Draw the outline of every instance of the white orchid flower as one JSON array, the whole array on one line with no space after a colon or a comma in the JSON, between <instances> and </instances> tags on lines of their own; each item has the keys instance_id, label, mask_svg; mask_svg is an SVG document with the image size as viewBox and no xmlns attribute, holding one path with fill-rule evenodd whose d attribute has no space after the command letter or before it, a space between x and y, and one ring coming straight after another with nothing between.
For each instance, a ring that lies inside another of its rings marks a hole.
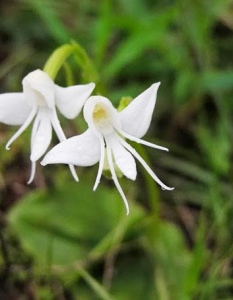
<instances>
[{"instance_id":1,"label":"white orchid flower","mask_svg":"<svg viewBox=\"0 0 233 300\"><path fill-rule=\"evenodd\" d=\"M10 145L15 141L30 124L34 120L31 137L31 154L30 158L32 162L31 173L28 183L31 183L34 179L36 167L36 161L43 156L50 144L52 137L52 127L53 127L58 137L59 141L64 141L66 138L58 119L56 111L56 106L63 115L69 119L75 118L80 111L93 90L95 85L94 83L83 85L72 86L66 88L60 87L54 83L50 77L44 72L40 70L35 70L27 75L22 82L23 88L23 92L19 93L6 93L0 95L0 121L8 125L21 125L21 126L8 142L5 149L10 149ZM79 181L73 165L69 165L72 174L76 181Z\"/></svg>"},{"instance_id":2,"label":"white orchid flower","mask_svg":"<svg viewBox=\"0 0 233 300\"><path fill-rule=\"evenodd\" d=\"M125 204L127 213L129 213L129 206L125 195L118 181L114 165L115 164L126 177L132 180L136 180L137 171L134 157L139 161L154 180L164 189L171 190L173 189L162 183L145 161L136 151L132 146L124 140L127 139L144 145L162 150L168 151L168 149L140 139L147 131L150 125L154 108L156 101L157 91L160 83L155 83L149 88L137 97L123 110L119 112L114 108L112 104L107 98L100 96L91 96L86 102L84 106L84 117L89 127L86 132L78 136L70 138L56 146L48 152L41 163L43 165L58 163L71 164L79 166L91 166L99 161L99 168L93 190L96 190L100 180L104 165L105 157L106 156L111 174L114 182Z\"/></svg>"}]
</instances>

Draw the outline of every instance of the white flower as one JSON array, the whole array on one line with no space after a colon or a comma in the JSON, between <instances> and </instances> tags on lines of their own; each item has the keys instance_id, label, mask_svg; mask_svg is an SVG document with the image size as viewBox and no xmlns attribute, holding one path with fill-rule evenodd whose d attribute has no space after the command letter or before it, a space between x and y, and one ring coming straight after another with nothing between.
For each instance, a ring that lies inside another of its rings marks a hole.
<instances>
[{"instance_id":1,"label":"white flower","mask_svg":"<svg viewBox=\"0 0 233 300\"><path fill-rule=\"evenodd\" d=\"M35 118L33 125L31 137L31 154L30 158L32 162L31 174L28 183L32 182L34 178L36 166L36 162L46 151L51 141L52 135L52 127L53 127L60 141L64 141L66 138L57 117L56 106L64 116L70 119L75 118L82 108L86 100L87 100L94 88L95 84L91 83L86 85L79 85L65 88L57 86L46 73L40 70L35 70L27 75L22 81L23 89L23 93L6 93L0 95L0 122L10 125L21 125L21 126L8 142L5 148L9 150L12 142L16 140ZM73 165L70 164L69 167L76 181L79 181Z\"/></svg>"},{"instance_id":2,"label":"white flower","mask_svg":"<svg viewBox=\"0 0 233 300\"><path fill-rule=\"evenodd\" d=\"M100 96L91 96L86 102L84 106L84 117L89 127L86 132L78 136L70 138L56 146L48 152L41 163L42 165L58 163L72 164L79 166L91 166L99 161L99 168L93 190L95 190L99 184L104 165L105 155L107 159L112 178L126 206L127 214L129 213L129 209L127 200L117 178L115 170L114 164L118 167L125 176L134 181L137 174L135 161L134 157L141 163L153 179L164 189L170 190L174 189L163 184L144 160L136 151L132 146L125 141L126 138L132 141L151 147L168 151L168 149L145 141L139 138L145 135L150 125L156 100L157 90L160 83L155 83L131 102L124 110L118 112L107 98Z\"/></svg>"}]
</instances>

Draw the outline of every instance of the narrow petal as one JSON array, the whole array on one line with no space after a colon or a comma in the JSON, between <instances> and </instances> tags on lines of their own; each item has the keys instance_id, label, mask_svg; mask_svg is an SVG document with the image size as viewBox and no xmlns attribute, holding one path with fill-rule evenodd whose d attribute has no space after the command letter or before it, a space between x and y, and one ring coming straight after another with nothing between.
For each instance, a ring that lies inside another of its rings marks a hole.
<instances>
[{"instance_id":1,"label":"narrow petal","mask_svg":"<svg viewBox=\"0 0 233 300\"><path fill-rule=\"evenodd\" d=\"M54 107L52 114L52 119L51 117L52 124L59 140L61 142L67 139L62 129L59 121L57 115L56 110ZM69 167L72 175L76 182L77 181L78 183L79 179L74 166L71 164L69 164Z\"/></svg>"},{"instance_id":2,"label":"narrow petal","mask_svg":"<svg viewBox=\"0 0 233 300\"><path fill-rule=\"evenodd\" d=\"M103 138L98 139L100 140L100 155L99 166L97 175L93 189L94 192L97 188L100 182L101 177L103 170L104 165L105 151L105 146Z\"/></svg>"},{"instance_id":3,"label":"narrow petal","mask_svg":"<svg viewBox=\"0 0 233 300\"><path fill-rule=\"evenodd\" d=\"M157 92L160 83L155 83L149 88L133 100L123 111L119 113L121 117L121 122L122 130L127 133L138 138L140 138L145 135L150 125L156 100Z\"/></svg>"},{"instance_id":4,"label":"narrow petal","mask_svg":"<svg viewBox=\"0 0 233 300\"><path fill-rule=\"evenodd\" d=\"M51 112L50 109L46 108L40 108L40 110L38 113L38 117L40 120L37 130L34 134L32 143L31 156L31 161L37 161L46 151L49 146L50 143L52 138L52 127L50 119Z\"/></svg>"},{"instance_id":5,"label":"narrow petal","mask_svg":"<svg viewBox=\"0 0 233 300\"><path fill-rule=\"evenodd\" d=\"M27 102L23 93L6 93L0 95L0 122L1 122L8 125L22 125L26 120L30 114L31 110L32 110L32 106L29 106Z\"/></svg>"},{"instance_id":6,"label":"narrow petal","mask_svg":"<svg viewBox=\"0 0 233 300\"><path fill-rule=\"evenodd\" d=\"M48 152L44 158L41 163L43 165L59 163L66 164L70 164L80 166L89 166L93 165L99 161L101 152L99 139L89 130L80 135L68 139L55 146L52 150Z\"/></svg>"},{"instance_id":7,"label":"narrow petal","mask_svg":"<svg viewBox=\"0 0 233 300\"><path fill-rule=\"evenodd\" d=\"M59 110L66 118L71 119L75 118L80 112L85 102L91 94L94 89L95 85L94 83L89 83L91 84L73 86L65 88L55 85L55 101L57 106Z\"/></svg>"},{"instance_id":8,"label":"narrow petal","mask_svg":"<svg viewBox=\"0 0 233 300\"><path fill-rule=\"evenodd\" d=\"M36 169L36 163L37 162L33 161L31 163L31 172L30 177L27 183L28 184L32 183L33 179L34 180Z\"/></svg>"},{"instance_id":9,"label":"narrow petal","mask_svg":"<svg viewBox=\"0 0 233 300\"><path fill-rule=\"evenodd\" d=\"M137 175L136 165L135 160L131 154L121 145L118 137L113 135L109 141L109 137L106 142L109 144L113 152L115 162L117 166L122 172L126 177L132 180L135 180Z\"/></svg>"},{"instance_id":10,"label":"narrow petal","mask_svg":"<svg viewBox=\"0 0 233 300\"><path fill-rule=\"evenodd\" d=\"M33 123L33 125L31 135L31 149L32 149L36 134L41 120L40 119L40 114L37 114Z\"/></svg>"},{"instance_id":11,"label":"narrow petal","mask_svg":"<svg viewBox=\"0 0 233 300\"><path fill-rule=\"evenodd\" d=\"M165 185L155 174L145 161L136 151L133 147L132 147L126 142L122 139L121 142L124 147L134 155L136 159L140 162L149 174L163 189L169 190L173 190L174 189L172 186L172 188Z\"/></svg>"},{"instance_id":12,"label":"narrow petal","mask_svg":"<svg viewBox=\"0 0 233 300\"><path fill-rule=\"evenodd\" d=\"M33 107L28 117L21 127L18 130L11 138L7 143L6 145L6 149L9 150L12 143L13 142L23 133L30 124L35 116L37 111L37 106L33 106Z\"/></svg>"},{"instance_id":13,"label":"narrow petal","mask_svg":"<svg viewBox=\"0 0 233 300\"><path fill-rule=\"evenodd\" d=\"M129 134L128 134L121 130L118 130L118 131L123 137L127 138L132 141L137 142L137 143L145 145L149 147L161 150L168 151L169 151L169 149L146 141L135 137Z\"/></svg>"},{"instance_id":14,"label":"narrow petal","mask_svg":"<svg viewBox=\"0 0 233 300\"><path fill-rule=\"evenodd\" d=\"M120 185L116 175L113 163L111 149L107 144L107 155L110 171L112 175L112 178L118 191L120 194L124 202L126 209L126 213L128 216L129 212L129 207L127 199Z\"/></svg>"}]
</instances>

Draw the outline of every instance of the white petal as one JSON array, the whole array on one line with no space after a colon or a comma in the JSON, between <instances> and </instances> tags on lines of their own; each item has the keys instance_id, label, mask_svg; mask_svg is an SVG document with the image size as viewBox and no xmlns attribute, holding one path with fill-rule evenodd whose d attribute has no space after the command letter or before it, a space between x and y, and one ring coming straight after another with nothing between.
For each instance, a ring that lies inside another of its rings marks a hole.
<instances>
[{"instance_id":1,"label":"white petal","mask_svg":"<svg viewBox=\"0 0 233 300\"><path fill-rule=\"evenodd\" d=\"M94 89L95 85L94 83L89 83L91 84L73 86L64 88L57 85L55 85L55 101L57 106L59 110L66 118L71 119L75 118L80 112L85 102L91 94Z\"/></svg>"},{"instance_id":2,"label":"white petal","mask_svg":"<svg viewBox=\"0 0 233 300\"><path fill-rule=\"evenodd\" d=\"M22 82L23 86L23 90L25 97L26 101L28 101L29 105L33 105L46 106L52 109L55 105L54 95L55 85L51 78L44 72L40 70L35 70L27 75L23 80Z\"/></svg>"},{"instance_id":3,"label":"white petal","mask_svg":"<svg viewBox=\"0 0 233 300\"><path fill-rule=\"evenodd\" d=\"M169 149L158 145L153 143L148 142L144 140L140 139L128 134L121 130L118 130L118 131L123 137L127 138L132 141L136 142L140 144L146 145L146 146L161 150L168 151L169 151Z\"/></svg>"},{"instance_id":4,"label":"white petal","mask_svg":"<svg viewBox=\"0 0 233 300\"><path fill-rule=\"evenodd\" d=\"M31 163L31 172L30 177L27 183L28 184L32 183L33 179L34 180L36 169L36 163L37 162L33 161Z\"/></svg>"},{"instance_id":5,"label":"white petal","mask_svg":"<svg viewBox=\"0 0 233 300\"><path fill-rule=\"evenodd\" d=\"M7 143L6 145L6 149L8 150L10 149L10 145L23 133L30 124L35 116L37 111L37 106L33 106L31 111L29 115L25 121L22 125L10 139Z\"/></svg>"},{"instance_id":6,"label":"white petal","mask_svg":"<svg viewBox=\"0 0 233 300\"><path fill-rule=\"evenodd\" d=\"M46 151L49 146L50 143L52 138L52 127L50 119L50 115L51 113L50 109L46 108L42 110L42 107L38 113L39 122L38 124L38 128L36 128L33 136L32 137L32 142L31 157L31 161L37 161Z\"/></svg>"},{"instance_id":7,"label":"white petal","mask_svg":"<svg viewBox=\"0 0 233 300\"><path fill-rule=\"evenodd\" d=\"M132 153L135 157L139 161L149 174L163 189L169 190L173 190L174 188L173 186L172 188L165 185L155 174L145 161L136 151L133 147L132 147L126 142L122 139L120 141L125 148Z\"/></svg>"},{"instance_id":8,"label":"white petal","mask_svg":"<svg viewBox=\"0 0 233 300\"><path fill-rule=\"evenodd\" d=\"M157 92L160 83L155 83L149 88L133 100L123 111L119 113L121 117L121 122L122 130L127 133L138 138L140 138L145 135L150 125L156 100Z\"/></svg>"},{"instance_id":9,"label":"white petal","mask_svg":"<svg viewBox=\"0 0 233 300\"><path fill-rule=\"evenodd\" d=\"M99 161L100 157L100 142L98 138L89 130L80 135L68 139L55 146L52 150L48 152L44 158L41 163L43 165L59 163L66 164L71 164L79 166L89 166L93 165Z\"/></svg>"},{"instance_id":10,"label":"white petal","mask_svg":"<svg viewBox=\"0 0 233 300\"><path fill-rule=\"evenodd\" d=\"M129 212L129 207L127 199L120 185L116 175L113 163L111 149L107 143L107 156L110 170L112 177L113 180L115 184L117 189L121 196L124 202L126 209L126 213L128 216Z\"/></svg>"},{"instance_id":11,"label":"white petal","mask_svg":"<svg viewBox=\"0 0 233 300\"><path fill-rule=\"evenodd\" d=\"M6 93L0 95L0 122L4 123L8 125L22 125L26 120L30 114L31 110L32 110L32 106L29 106L27 102L23 93Z\"/></svg>"},{"instance_id":12,"label":"white petal","mask_svg":"<svg viewBox=\"0 0 233 300\"><path fill-rule=\"evenodd\" d=\"M100 156L98 172L96 178L95 183L93 189L94 192L97 188L100 182L101 176L103 171L105 155L105 146L104 141L102 137L101 136L99 140L100 142Z\"/></svg>"},{"instance_id":13,"label":"white petal","mask_svg":"<svg viewBox=\"0 0 233 300\"><path fill-rule=\"evenodd\" d=\"M110 141L106 137L106 141L110 146L113 152L115 162L118 167L126 177L132 180L135 180L137 175L136 165L135 160L131 154L121 145L117 137L116 136L112 136Z\"/></svg>"},{"instance_id":14,"label":"white petal","mask_svg":"<svg viewBox=\"0 0 233 300\"><path fill-rule=\"evenodd\" d=\"M59 140L61 142L67 139L62 129L59 121L57 115L56 110L54 107L52 114L52 119L51 117L52 124ZM71 164L69 164L69 167L72 175L76 182L77 181L78 183L79 179L74 166Z\"/></svg>"}]
</instances>

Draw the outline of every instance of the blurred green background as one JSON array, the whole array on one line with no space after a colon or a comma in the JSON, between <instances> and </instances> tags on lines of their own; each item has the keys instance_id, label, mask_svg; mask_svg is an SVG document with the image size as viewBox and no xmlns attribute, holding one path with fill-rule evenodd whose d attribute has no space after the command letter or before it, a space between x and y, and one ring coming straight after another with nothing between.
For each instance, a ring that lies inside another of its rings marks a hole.
<instances>
[{"instance_id":1,"label":"blurred green background","mask_svg":"<svg viewBox=\"0 0 233 300\"><path fill-rule=\"evenodd\" d=\"M30 170L29 154L30 129L13 144L10 151L5 150L6 142L17 128L0 125L0 187L1 191L0 198L0 299L85 299L159 299L163 300L214 299L233 300L233 170L232 163L233 119L233 0L163 0L159 1L147 0L69 0L65 1L47 0L34 0L0 1L0 93L20 91L22 78L29 72L38 68L42 69L49 56L60 45L75 40L85 49L96 68L101 92L117 106L123 96L135 97L155 82L161 81L154 117L149 131L144 139L168 147L171 151L167 153L133 144L163 182L176 188L173 192L162 191L138 164L138 179L134 182L122 177L121 183L129 200L131 214L126 218L123 203L111 180L104 177L96 193L91 192L98 166L84 169L77 168L81 182L76 184L65 166L56 165L43 168L39 166L35 181L31 186L26 185ZM74 59L70 58L66 67L61 70L56 82L63 86L67 85L65 73L73 73L75 85L86 81ZM59 116L67 138L83 131L85 125L82 120L67 121Z\"/></svg>"}]
</instances>

